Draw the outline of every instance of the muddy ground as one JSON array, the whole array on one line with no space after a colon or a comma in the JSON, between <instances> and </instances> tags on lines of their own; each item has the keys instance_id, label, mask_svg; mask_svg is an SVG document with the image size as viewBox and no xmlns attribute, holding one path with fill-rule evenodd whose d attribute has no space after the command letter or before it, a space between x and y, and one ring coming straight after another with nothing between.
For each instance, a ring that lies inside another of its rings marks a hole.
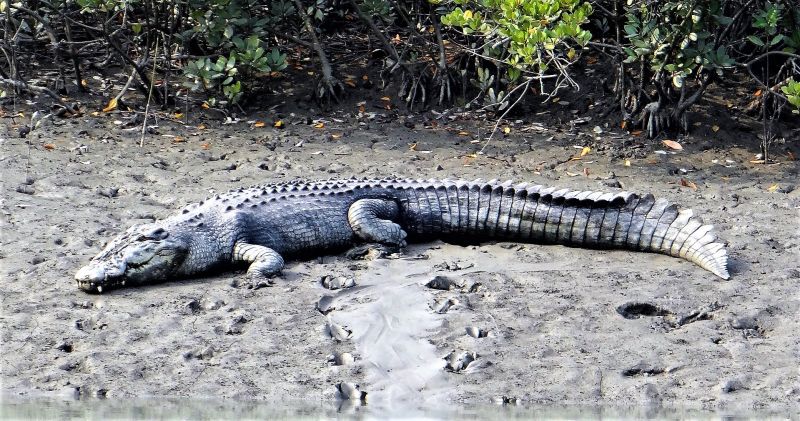
<instances>
[{"instance_id":1,"label":"muddy ground","mask_svg":"<svg viewBox=\"0 0 800 421\"><path fill-rule=\"evenodd\" d=\"M328 113L274 97L249 116L227 121L214 111L159 112L139 148L142 112L97 113L103 101L88 102L83 117L50 119L23 139L17 133L25 118L10 118L20 110L28 117L35 106L4 109L0 151L3 184L0 268L2 283L2 391L8 397L103 397L114 400L147 397L231 398L277 402L299 399L338 406L340 382L357 383L371 405L437 407L468 404L663 406L694 409L783 410L800 405L800 292L800 193L797 161L791 161L785 150L798 154L797 131L788 132L787 143L775 146L775 165L750 163L758 152L756 135L725 115L700 119L689 137L672 138L683 144L683 151L666 150L660 143L577 120L566 103L551 106L563 114L562 125L543 124L543 116L529 115L516 118L477 155L492 124L458 112L410 114L373 94L360 112L356 99ZM236 187L295 178L387 176L510 179L578 189L646 191L692 208L713 224L729 246L731 279L726 282L690 263L662 255L511 243L456 245L439 242L412 245L400 255L374 260L350 260L343 254L290 262L273 287L254 289L239 286L243 271L90 295L76 289L72 276L110 237L135 224L167 216L182 205ZM355 280L356 287L329 291L320 282L326 276ZM456 284L448 291L425 286L435 276L445 276ZM338 340L331 336L331 323L351 330L352 336ZM340 366L330 357L350 352L355 361ZM587 145L592 151L572 161ZM445 360L453 352L461 361Z\"/></svg>"}]
</instances>

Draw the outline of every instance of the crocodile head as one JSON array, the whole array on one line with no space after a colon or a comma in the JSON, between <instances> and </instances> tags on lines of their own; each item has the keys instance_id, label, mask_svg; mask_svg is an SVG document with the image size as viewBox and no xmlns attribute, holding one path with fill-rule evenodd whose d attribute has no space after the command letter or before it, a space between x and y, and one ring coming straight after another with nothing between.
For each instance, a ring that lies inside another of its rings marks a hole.
<instances>
[{"instance_id":1,"label":"crocodile head","mask_svg":"<svg viewBox=\"0 0 800 421\"><path fill-rule=\"evenodd\" d=\"M78 271L75 276L78 287L88 292L100 293L114 287L154 282L174 276L186 258L188 251L188 244L177 235L173 235L163 226L156 224L145 224L132 227L109 243L104 250Z\"/></svg>"}]
</instances>

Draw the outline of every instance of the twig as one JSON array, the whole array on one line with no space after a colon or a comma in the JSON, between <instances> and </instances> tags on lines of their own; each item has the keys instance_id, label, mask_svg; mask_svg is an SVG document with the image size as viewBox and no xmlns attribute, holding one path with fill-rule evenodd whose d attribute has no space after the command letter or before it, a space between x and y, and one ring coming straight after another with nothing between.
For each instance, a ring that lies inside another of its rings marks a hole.
<instances>
[{"instance_id":1,"label":"twig","mask_svg":"<svg viewBox=\"0 0 800 421\"><path fill-rule=\"evenodd\" d=\"M500 122L504 120L506 116L520 101L524 97L527 92L529 85L533 79L528 79L526 82L520 85L509 92L509 96L513 94L517 89L524 87L523 91L514 103L509 107L505 111L496 122L492 131L489 137L484 145L478 153L482 155L484 151L491 141L495 133L497 132Z\"/></svg>"},{"instance_id":2,"label":"twig","mask_svg":"<svg viewBox=\"0 0 800 421\"><path fill-rule=\"evenodd\" d=\"M158 45L158 39L156 39L154 50L154 54L152 75L150 79L150 83L143 122L139 146L143 148L144 137L145 135L148 116L152 95L154 88L154 84L156 68L157 61Z\"/></svg>"},{"instance_id":3,"label":"twig","mask_svg":"<svg viewBox=\"0 0 800 421\"><path fill-rule=\"evenodd\" d=\"M45 87L36 86L30 85L23 81L0 77L0 85L10 86L17 89L21 89L32 93L39 94L44 94L50 97L58 102L59 104L68 108L68 104L65 103L61 97L51 90Z\"/></svg>"}]
</instances>

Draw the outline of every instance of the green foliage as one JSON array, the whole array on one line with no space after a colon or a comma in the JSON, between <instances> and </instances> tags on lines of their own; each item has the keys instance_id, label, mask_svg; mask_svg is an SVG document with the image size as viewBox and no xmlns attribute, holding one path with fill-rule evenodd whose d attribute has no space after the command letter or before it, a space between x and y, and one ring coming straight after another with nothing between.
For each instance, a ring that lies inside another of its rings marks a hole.
<instances>
[{"instance_id":1,"label":"green foliage","mask_svg":"<svg viewBox=\"0 0 800 421\"><path fill-rule=\"evenodd\" d=\"M643 5L628 9L624 31L629 44L622 47L626 55L625 63L643 62L654 74L656 79L669 79L676 88L682 88L686 79L707 72L714 72L721 76L723 69L730 68L736 63L729 55L727 45L718 43L713 34L723 24L730 24L731 18L723 15L715 2L680 1L660 2L657 7Z\"/></svg>"},{"instance_id":2,"label":"green foliage","mask_svg":"<svg viewBox=\"0 0 800 421\"><path fill-rule=\"evenodd\" d=\"M782 92L786 95L788 101L795 109L791 112L795 114L800 114L800 82L796 81L793 79L789 79L785 86L781 87Z\"/></svg>"},{"instance_id":3,"label":"green foliage","mask_svg":"<svg viewBox=\"0 0 800 421\"><path fill-rule=\"evenodd\" d=\"M454 9L441 17L442 24L460 28L465 35L479 35L486 39L482 53L505 62L509 70L509 80L517 80L523 70L541 74L545 73L550 65L548 58L559 53L567 54L570 61L574 59L574 50L570 50L572 43L583 47L591 38L591 33L582 27L593 10L589 4L581 0L482 0L478 3L469 2L464 0L453 0L452 4L457 5Z\"/></svg>"},{"instance_id":4,"label":"green foliage","mask_svg":"<svg viewBox=\"0 0 800 421\"><path fill-rule=\"evenodd\" d=\"M210 94L213 102L215 93L221 93L228 103L233 104L240 100L256 77L282 70L287 66L285 55L274 49L267 53L260 38L265 35L267 26L273 24L275 15L261 13L260 2L253 0L189 0L190 13L194 26L182 34L185 40L194 40L206 48L219 54L215 61L207 56L187 63L183 71L189 80L184 84L195 91L202 89ZM276 1L276 10L282 16L293 12L294 8L285 1Z\"/></svg>"},{"instance_id":5,"label":"green foliage","mask_svg":"<svg viewBox=\"0 0 800 421\"><path fill-rule=\"evenodd\" d=\"M800 18L800 9L796 8L787 8L784 4L767 2L763 7L759 9L753 14L752 21L752 27L757 30L755 34L746 37L753 44L763 50L768 50L779 49L786 52L794 53L800 50Z\"/></svg>"}]
</instances>

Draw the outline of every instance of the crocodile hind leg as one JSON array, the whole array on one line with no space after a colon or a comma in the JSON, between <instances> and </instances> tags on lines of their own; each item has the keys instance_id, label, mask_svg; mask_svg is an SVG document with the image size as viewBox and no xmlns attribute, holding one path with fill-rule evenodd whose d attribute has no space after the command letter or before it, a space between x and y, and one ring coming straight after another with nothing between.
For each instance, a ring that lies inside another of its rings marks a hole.
<instances>
[{"instance_id":1,"label":"crocodile hind leg","mask_svg":"<svg viewBox=\"0 0 800 421\"><path fill-rule=\"evenodd\" d=\"M391 221L399 216L399 208L397 203L391 200L375 199L361 199L351 205L348 212L348 221L355 234L360 238L368 242L376 242L392 246L403 247L406 245L406 232L396 223Z\"/></svg>"},{"instance_id":2,"label":"crocodile hind leg","mask_svg":"<svg viewBox=\"0 0 800 421\"><path fill-rule=\"evenodd\" d=\"M280 273L284 266L284 261L281 255L270 248L264 246L245 243L236 243L233 252L233 261L250 263L247 273L252 282L254 287L264 286L273 283L268 279Z\"/></svg>"}]
</instances>

